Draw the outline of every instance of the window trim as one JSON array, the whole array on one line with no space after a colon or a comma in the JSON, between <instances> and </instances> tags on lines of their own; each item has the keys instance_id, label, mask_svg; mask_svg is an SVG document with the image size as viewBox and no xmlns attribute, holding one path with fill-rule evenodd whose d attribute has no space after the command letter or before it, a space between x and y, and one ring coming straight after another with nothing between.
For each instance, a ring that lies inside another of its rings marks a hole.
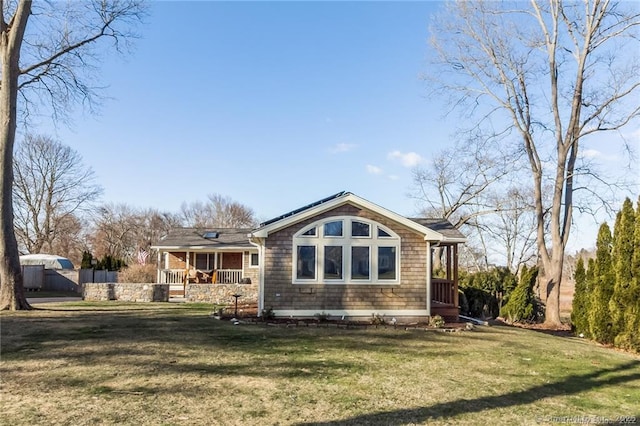
<instances>
[{"instance_id":1,"label":"window trim","mask_svg":"<svg viewBox=\"0 0 640 426\"><path fill-rule=\"evenodd\" d=\"M292 278L294 282L307 283L314 283L318 282L319 271L318 262L318 248L316 245L308 244L293 245L293 258L294 262L292 266ZM298 260L298 248L301 246L306 246L313 247L314 251L314 278L298 278L297 276L298 268L297 270Z\"/></svg>"},{"instance_id":2,"label":"window trim","mask_svg":"<svg viewBox=\"0 0 640 426\"><path fill-rule=\"evenodd\" d=\"M260 266L260 257L258 252L249 252L249 267L252 268L259 268ZM254 255L256 258L256 262L254 265L253 261Z\"/></svg>"},{"instance_id":3,"label":"window trim","mask_svg":"<svg viewBox=\"0 0 640 426\"><path fill-rule=\"evenodd\" d=\"M309 223L292 236L292 265L291 276L293 284L362 285L396 285L401 283L401 237L386 226L373 220L357 216L331 216ZM342 246L342 278L336 279L324 279L325 246ZM297 278L298 258L298 246L315 246L315 278L311 279ZM369 251L369 279L352 279L352 247L367 247ZM395 262L396 270L395 279L380 279L378 275L378 259L380 247L395 247ZM339 236L324 235L324 223L342 221L343 235ZM364 223L370 226L370 236L352 236L352 221ZM317 231L315 236L302 235L313 226ZM391 236L378 237L379 228Z\"/></svg>"}]
</instances>

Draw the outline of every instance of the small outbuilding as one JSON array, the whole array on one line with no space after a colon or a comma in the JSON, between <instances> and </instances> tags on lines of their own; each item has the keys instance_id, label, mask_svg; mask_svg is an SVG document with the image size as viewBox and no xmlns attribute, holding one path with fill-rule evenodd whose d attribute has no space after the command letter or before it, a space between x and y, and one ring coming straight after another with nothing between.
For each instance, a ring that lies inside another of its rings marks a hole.
<instances>
[{"instance_id":1,"label":"small outbuilding","mask_svg":"<svg viewBox=\"0 0 640 426\"><path fill-rule=\"evenodd\" d=\"M48 254L31 254L20 256L20 263L22 266L29 265L43 265L45 269L66 270L73 270L74 266L72 262L67 258L60 256Z\"/></svg>"}]
</instances>

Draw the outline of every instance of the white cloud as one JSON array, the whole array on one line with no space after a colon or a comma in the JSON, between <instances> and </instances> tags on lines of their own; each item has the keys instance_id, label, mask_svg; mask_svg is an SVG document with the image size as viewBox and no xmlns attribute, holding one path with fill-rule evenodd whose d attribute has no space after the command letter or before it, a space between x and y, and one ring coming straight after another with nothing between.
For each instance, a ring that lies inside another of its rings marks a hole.
<instances>
[{"instance_id":1,"label":"white cloud","mask_svg":"<svg viewBox=\"0 0 640 426\"><path fill-rule=\"evenodd\" d=\"M409 168L414 167L423 162L424 162L424 158L418 154L414 152L403 153L397 150L396 151L390 152L387 157L391 160L395 161L399 161L405 167Z\"/></svg>"},{"instance_id":2,"label":"white cloud","mask_svg":"<svg viewBox=\"0 0 640 426\"><path fill-rule=\"evenodd\" d=\"M599 151L594 149L585 149L583 152L584 157L589 158L597 158L601 156L603 154Z\"/></svg>"},{"instance_id":3,"label":"white cloud","mask_svg":"<svg viewBox=\"0 0 640 426\"><path fill-rule=\"evenodd\" d=\"M356 144L343 143L339 143L330 148L330 152L332 153L336 153L347 152L352 150L356 148Z\"/></svg>"},{"instance_id":4,"label":"white cloud","mask_svg":"<svg viewBox=\"0 0 640 426\"><path fill-rule=\"evenodd\" d=\"M395 175L388 175L388 177L390 180L394 180L394 181L399 179L399 176Z\"/></svg>"},{"instance_id":5,"label":"white cloud","mask_svg":"<svg viewBox=\"0 0 640 426\"><path fill-rule=\"evenodd\" d=\"M634 130L629 131L622 135L625 137L632 140L632 141L635 140L635 142L640 142L640 127L639 127Z\"/></svg>"},{"instance_id":6,"label":"white cloud","mask_svg":"<svg viewBox=\"0 0 640 426\"><path fill-rule=\"evenodd\" d=\"M378 175L382 173L383 171L382 169L376 166L372 165L367 165L366 168L367 172L371 174L375 174Z\"/></svg>"},{"instance_id":7,"label":"white cloud","mask_svg":"<svg viewBox=\"0 0 640 426\"><path fill-rule=\"evenodd\" d=\"M596 159L602 161L618 161L619 157L614 153L608 154L603 153L595 149L585 149L581 152L584 158L591 159Z\"/></svg>"}]
</instances>

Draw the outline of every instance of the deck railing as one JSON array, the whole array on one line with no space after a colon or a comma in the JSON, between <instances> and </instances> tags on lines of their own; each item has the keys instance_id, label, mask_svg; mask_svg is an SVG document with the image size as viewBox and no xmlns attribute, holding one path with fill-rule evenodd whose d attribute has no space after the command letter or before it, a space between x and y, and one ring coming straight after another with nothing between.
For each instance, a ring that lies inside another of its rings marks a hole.
<instances>
[{"instance_id":1,"label":"deck railing","mask_svg":"<svg viewBox=\"0 0 640 426\"><path fill-rule=\"evenodd\" d=\"M215 283L222 284L235 284L240 282L243 278L242 269L219 269L215 271ZM185 276L186 271L183 269L164 269L160 271L160 283L169 284L184 284Z\"/></svg>"},{"instance_id":2,"label":"deck railing","mask_svg":"<svg viewBox=\"0 0 640 426\"><path fill-rule=\"evenodd\" d=\"M166 284L183 284L185 276L185 269L164 269L160 271L160 278L159 283Z\"/></svg>"},{"instance_id":3,"label":"deck railing","mask_svg":"<svg viewBox=\"0 0 640 426\"><path fill-rule=\"evenodd\" d=\"M457 306L458 304L458 297L457 293L455 289L454 281L450 280L436 278L432 278L431 282L432 284L432 300L436 302L448 305Z\"/></svg>"},{"instance_id":4,"label":"deck railing","mask_svg":"<svg viewBox=\"0 0 640 426\"><path fill-rule=\"evenodd\" d=\"M240 282L242 278L242 270L224 269L217 269L216 272L216 283L221 284L235 284Z\"/></svg>"}]
</instances>

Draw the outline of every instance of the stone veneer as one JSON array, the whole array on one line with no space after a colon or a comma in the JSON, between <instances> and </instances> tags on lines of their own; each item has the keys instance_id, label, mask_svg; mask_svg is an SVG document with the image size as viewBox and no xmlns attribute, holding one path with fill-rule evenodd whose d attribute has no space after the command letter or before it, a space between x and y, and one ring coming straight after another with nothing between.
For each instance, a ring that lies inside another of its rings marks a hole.
<instances>
[{"instance_id":1,"label":"stone veneer","mask_svg":"<svg viewBox=\"0 0 640 426\"><path fill-rule=\"evenodd\" d=\"M85 283L83 290L83 300L90 301L100 301L113 300L137 302L169 302L169 284L131 283Z\"/></svg>"},{"instance_id":2,"label":"stone veneer","mask_svg":"<svg viewBox=\"0 0 640 426\"><path fill-rule=\"evenodd\" d=\"M257 303L258 297L258 283L246 284L205 284L191 283L186 285L185 298L187 302L195 302L221 304L227 305L235 303L234 293L243 295L238 299L238 303L245 304L252 304Z\"/></svg>"}]
</instances>

